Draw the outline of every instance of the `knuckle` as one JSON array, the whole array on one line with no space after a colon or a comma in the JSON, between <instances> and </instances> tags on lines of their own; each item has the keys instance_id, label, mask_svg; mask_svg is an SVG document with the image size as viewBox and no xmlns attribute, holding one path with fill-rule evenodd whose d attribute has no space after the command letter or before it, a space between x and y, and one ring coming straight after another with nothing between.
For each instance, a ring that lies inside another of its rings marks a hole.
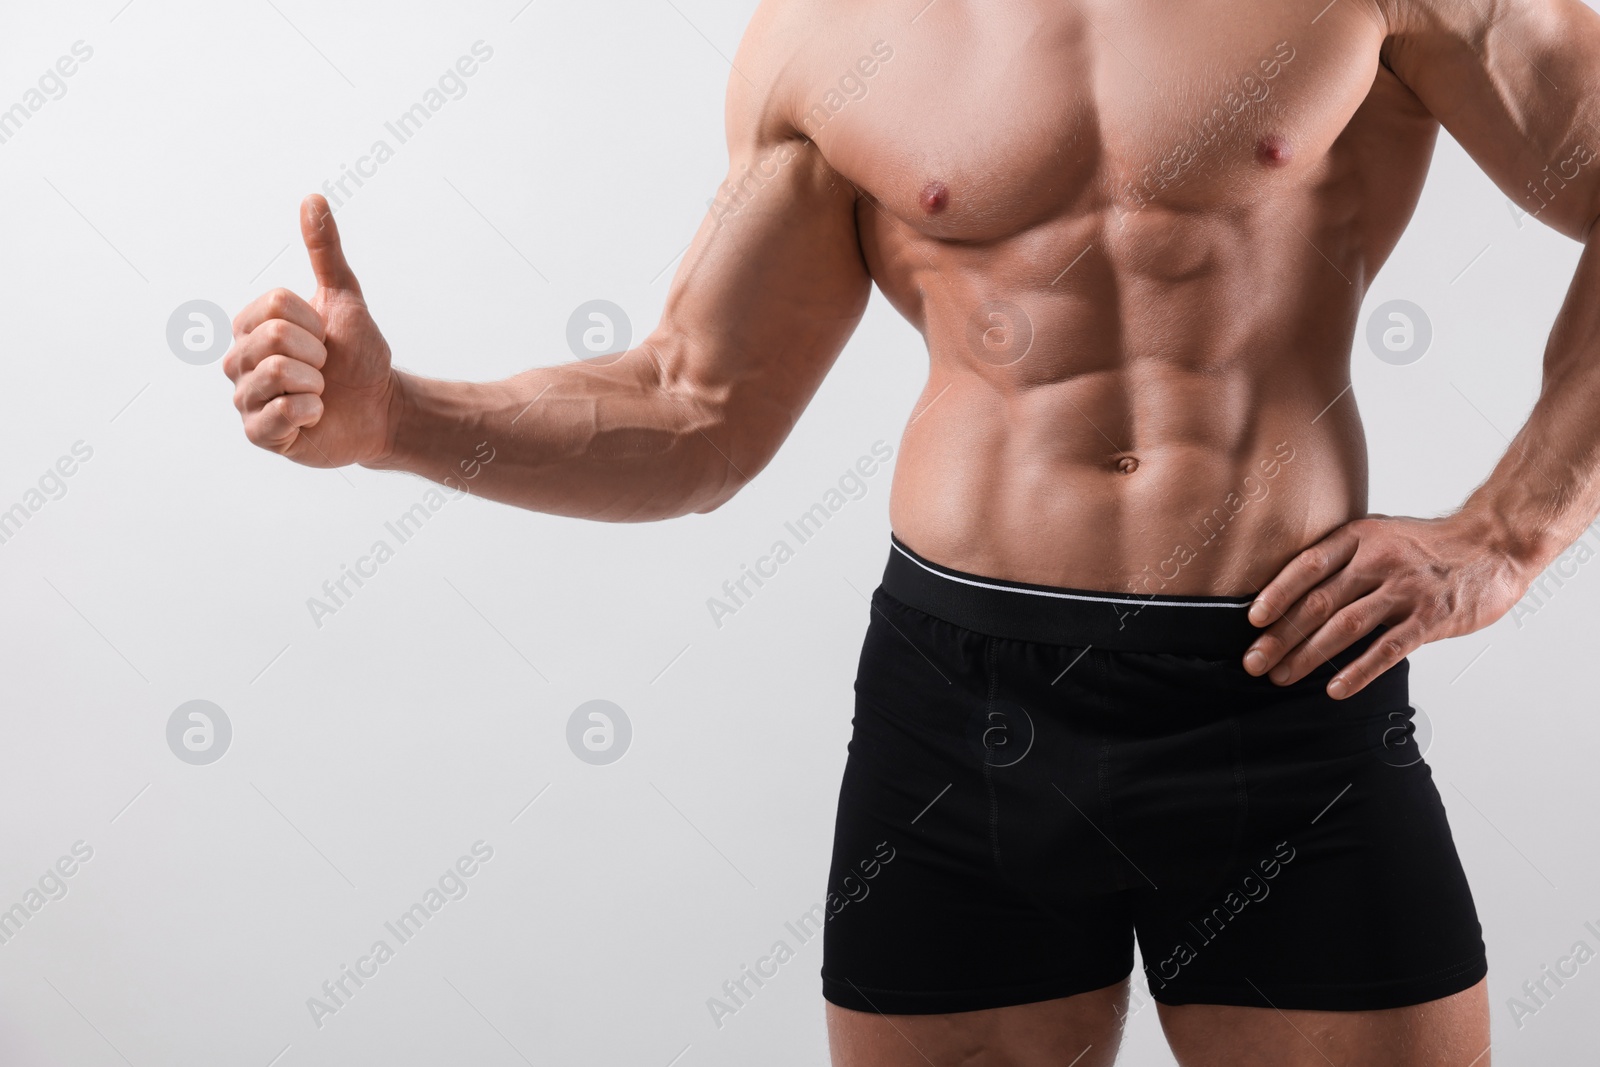
<instances>
[{"instance_id":1,"label":"knuckle","mask_svg":"<svg viewBox=\"0 0 1600 1067\"><path fill-rule=\"evenodd\" d=\"M255 416L255 421L260 443L270 445L280 433L283 423L282 397L274 397L261 405Z\"/></svg>"},{"instance_id":2,"label":"knuckle","mask_svg":"<svg viewBox=\"0 0 1600 1067\"><path fill-rule=\"evenodd\" d=\"M1313 547L1303 550L1299 555L1297 561L1303 566L1315 570L1321 570L1326 560L1326 555L1321 549Z\"/></svg>"},{"instance_id":3,"label":"knuckle","mask_svg":"<svg viewBox=\"0 0 1600 1067\"><path fill-rule=\"evenodd\" d=\"M266 297L266 308L271 314L273 318L281 318L285 316L292 306L293 300L293 294L288 290L282 287L271 290Z\"/></svg>"},{"instance_id":4,"label":"knuckle","mask_svg":"<svg viewBox=\"0 0 1600 1067\"><path fill-rule=\"evenodd\" d=\"M256 332L261 334L262 340L275 351L283 346L288 338L288 323L280 318L273 318L263 323Z\"/></svg>"},{"instance_id":5,"label":"knuckle","mask_svg":"<svg viewBox=\"0 0 1600 1067\"><path fill-rule=\"evenodd\" d=\"M1325 589L1319 588L1311 591L1303 599L1304 606L1308 614L1316 618L1325 618L1330 615L1334 607L1332 595Z\"/></svg>"},{"instance_id":6,"label":"knuckle","mask_svg":"<svg viewBox=\"0 0 1600 1067\"><path fill-rule=\"evenodd\" d=\"M263 357L257 368L275 378L282 378L295 361L292 357L282 353L270 353Z\"/></svg>"},{"instance_id":7,"label":"knuckle","mask_svg":"<svg viewBox=\"0 0 1600 1067\"><path fill-rule=\"evenodd\" d=\"M247 370L252 370L266 357L274 353L278 347L273 339L274 330L269 322L256 328L241 344L241 364Z\"/></svg>"},{"instance_id":8,"label":"knuckle","mask_svg":"<svg viewBox=\"0 0 1600 1067\"><path fill-rule=\"evenodd\" d=\"M271 391L279 391L285 382L286 376L286 357L279 355L269 355L258 364L254 373L259 384Z\"/></svg>"},{"instance_id":9,"label":"knuckle","mask_svg":"<svg viewBox=\"0 0 1600 1067\"><path fill-rule=\"evenodd\" d=\"M1397 661L1405 655L1406 649L1406 643L1402 638L1395 636L1386 636L1377 642L1377 650L1381 658L1386 661Z\"/></svg>"},{"instance_id":10,"label":"knuckle","mask_svg":"<svg viewBox=\"0 0 1600 1067\"><path fill-rule=\"evenodd\" d=\"M1357 614L1351 612L1338 615L1331 622L1335 629L1342 637L1353 638L1360 636L1364 631L1366 627L1364 620Z\"/></svg>"}]
</instances>

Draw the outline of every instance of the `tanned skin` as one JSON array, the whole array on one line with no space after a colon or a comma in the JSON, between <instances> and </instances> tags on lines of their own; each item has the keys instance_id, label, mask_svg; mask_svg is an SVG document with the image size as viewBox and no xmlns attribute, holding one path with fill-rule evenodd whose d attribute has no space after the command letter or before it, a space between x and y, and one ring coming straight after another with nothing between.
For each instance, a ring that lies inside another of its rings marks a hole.
<instances>
[{"instance_id":1,"label":"tanned skin","mask_svg":"<svg viewBox=\"0 0 1600 1067\"><path fill-rule=\"evenodd\" d=\"M621 358L548 366L488 385L438 381L395 370L320 197L306 200L301 223L319 289L309 302L280 289L241 312L226 367L249 440L307 466L363 465L445 479L487 439L497 451L474 491L523 508L608 521L648 521L715 509L766 466L863 315L872 282L926 337L931 371L900 448L891 504L892 527L917 553L954 568L1013 580L1089 589L1260 596L1249 617L1264 631L1242 658L1245 670L1291 683L1381 623L1389 629L1327 688L1347 697L1424 643L1473 632L1499 619L1600 509L1600 255L1592 228L1600 207L1600 19L1578 0L933 0L765 0L747 31L728 90L729 178L676 275L660 325ZM1348 371L1362 297L1411 217L1441 123L1512 200L1585 248L1544 355L1542 395L1504 458L1455 513L1433 519L1368 514L1365 443ZM1485 985L1442 1000L1388 1011L1336 1013L1193 1005L1158 1012L1183 1067L1381 1063L1402 1067L1488 1067ZM1126 984L1061 1000L955 1015L886 1017L827 1007L837 1067L1111 1064L1126 1004Z\"/></svg>"}]
</instances>

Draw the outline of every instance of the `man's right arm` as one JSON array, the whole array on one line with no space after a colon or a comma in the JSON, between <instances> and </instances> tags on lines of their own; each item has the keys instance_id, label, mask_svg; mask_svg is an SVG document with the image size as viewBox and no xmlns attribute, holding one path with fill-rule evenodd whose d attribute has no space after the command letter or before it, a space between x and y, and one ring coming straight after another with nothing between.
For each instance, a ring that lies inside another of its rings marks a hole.
<instances>
[{"instance_id":1,"label":"man's right arm","mask_svg":"<svg viewBox=\"0 0 1600 1067\"><path fill-rule=\"evenodd\" d=\"M317 200L302 220L320 289L310 304L279 291L262 298L235 321L238 340L224 367L238 384L235 398L252 441L312 466L354 462L460 483L463 462L474 464L473 493L533 510L610 521L642 521L711 510L727 500L771 459L832 365L865 309L871 283L857 242L854 190L795 129L772 82L785 67L782 38L758 13L739 52L728 95L729 177L674 276L660 324L623 355L534 369L500 382L478 384L431 380L387 368L388 353L344 259L331 218L317 218ZM493 446L493 462L480 463L482 442Z\"/></svg>"}]
</instances>

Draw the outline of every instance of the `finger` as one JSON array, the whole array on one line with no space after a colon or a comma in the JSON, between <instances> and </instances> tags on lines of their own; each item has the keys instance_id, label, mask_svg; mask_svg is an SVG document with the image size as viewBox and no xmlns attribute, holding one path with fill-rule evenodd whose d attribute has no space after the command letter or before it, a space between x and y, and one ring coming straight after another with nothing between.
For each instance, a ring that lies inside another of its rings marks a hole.
<instances>
[{"instance_id":1,"label":"finger","mask_svg":"<svg viewBox=\"0 0 1600 1067\"><path fill-rule=\"evenodd\" d=\"M1347 605L1372 592L1381 585L1381 579L1357 575L1347 566L1332 577L1308 592L1282 613L1279 619L1252 642L1244 657L1244 666L1247 672L1256 675L1266 674L1298 648Z\"/></svg>"},{"instance_id":2,"label":"finger","mask_svg":"<svg viewBox=\"0 0 1600 1067\"><path fill-rule=\"evenodd\" d=\"M1365 596L1344 607L1288 654L1270 673L1271 680L1277 685L1289 685L1300 680L1375 629L1391 614L1393 605L1385 597Z\"/></svg>"},{"instance_id":3,"label":"finger","mask_svg":"<svg viewBox=\"0 0 1600 1067\"><path fill-rule=\"evenodd\" d=\"M1320 582L1341 568L1353 558L1359 541L1359 537L1348 524L1339 528L1318 543L1304 550L1288 563L1257 597L1248 612L1249 622L1263 628L1281 617L1286 610Z\"/></svg>"},{"instance_id":4,"label":"finger","mask_svg":"<svg viewBox=\"0 0 1600 1067\"><path fill-rule=\"evenodd\" d=\"M273 355L264 360L255 370L241 378L236 387L234 400L237 410L247 414L260 410L276 397L287 394L308 394L320 396L325 386L321 372L307 364L281 355Z\"/></svg>"},{"instance_id":5,"label":"finger","mask_svg":"<svg viewBox=\"0 0 1600 1067\"><path fill-rule=\"evenodd\" d=\"M269 320L236 342L224 358L224 370L230 379L237 382L270 356L283 355L320 369L326 363L327 351L322 341L298 325L284 320Z\"/></svg>"},{"instance_id":6,"label":"finger","mask_svg":"<svg viewBox=\"0 0 1600 1067\"><path fill-rule=\"evenodd\" d=\"M303 200L301 211L301 226L303 238L318 285L322 288L360 293L360 286L345 258L336 223L326 200L321 195L313 194Z\"/></svg>"},{"instance_id":7,"label":"finger","mask_svg":"<svg viewBox=\"0 0 1600 1067\"><path fill-rule=\"evenodd\" d=\"M1369 648L1330 680L1326 691L1333 699L1344 699L1358 692L1425 643L1426 637L1418 623L1408 623L1385 631Z\"/></svg>"},{"instance_id":8,"label":"finger","mask_svg":"<svg viewBox=\"0 0 1600 1067\"><path fill-rule=\"evenodd\" d=\"M290 394L276 397L260 409L246 416L244 425L247 438L259 447L280 452L287 450L297 439L302 428L315 425L323 414L323 404L320 397L312 394Z\"/></svg>"},{"instance_id":9,"label":"finger","mask_svg":"<svg viewBox=\"0 0 1600 1067\"><path fill-rule=\"evenodd\" d=\"M288 289L279 288L270 291L253 301L234 318L233 332L236 339L249 333L267 321L281 319L296 324L319 339L325 337L325 326L320 316L307 301Z\"/></svg>"}]
</instances>

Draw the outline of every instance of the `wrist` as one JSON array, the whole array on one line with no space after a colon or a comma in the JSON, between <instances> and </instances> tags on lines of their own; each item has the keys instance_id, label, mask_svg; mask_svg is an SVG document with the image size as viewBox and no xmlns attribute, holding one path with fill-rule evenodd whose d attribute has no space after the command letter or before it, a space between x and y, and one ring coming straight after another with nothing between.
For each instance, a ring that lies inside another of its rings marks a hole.
<instances>
[{"instance_id":1,"label":"wrist","mask_svg":"<svg viewBox=\"0 0 1600 1067\"><path fill-rule=\"evenodd\" d=\"M360 464L365 468L382 470L400 469L402 465L397 455L398 445L402 438L401 429L409 409L407 381L408 376L397 370L391 369L389 390L383 406L383 423L380 454Z\"/></svg>"},{"instance_id":2,"label":"wrist","mask_svg":"<svg viewBox=\"0 0 1600 1067\"><path fill-rule=\"evenodd\" d=\"M1543 571L1566 545L1560 543L1547 524L1520 521L1518 517L1490 504L1470 501L1451 517L1451 521L1464 528L1474 543L1511 564L1514 570L1530 579Z\"/></svg>"}]
</instances>

